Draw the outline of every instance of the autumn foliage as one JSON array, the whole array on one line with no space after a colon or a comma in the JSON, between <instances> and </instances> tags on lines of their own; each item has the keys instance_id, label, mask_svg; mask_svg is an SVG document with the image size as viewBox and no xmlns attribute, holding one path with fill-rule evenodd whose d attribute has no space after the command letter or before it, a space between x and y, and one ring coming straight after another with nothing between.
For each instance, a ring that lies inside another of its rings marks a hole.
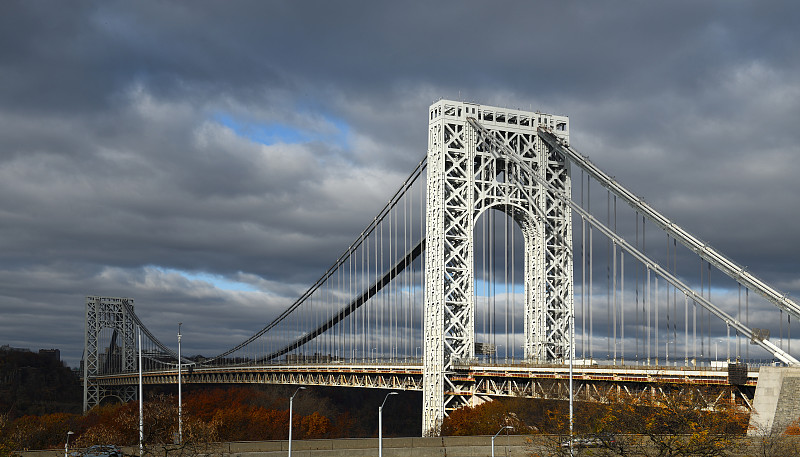
<instances>
[{"instance_id":1,"label":"autumn foliage","mask_svg":"<svg viewBox=\"0 0 800 457\"><path fill-rule=\"evenodd\" d=\"M183 396L183 440L189 443L205 443L223 441L287 440L289 415L285 392L271 393L247 387L237 387L228 389L199 390ZM85 415L58 413L39 416L23 416L11 421L6 414L0 424L3 440L0 440L0 457L10 455L11 450L62 448L68 431L75 431L70 443L78 448L100 443L113 443L119 445L136 445L139 438L139 420L138 401L125 404L115 404L96 407ZM324 401L314 398L313 394L304 392L307 404L320 407L323 411L298 411L296 403L293 418L293 439L339 438L351 436L354 422L349 413L338 413L326 407ZM151 445L173 444L177 430L177 400L174 395L154 394L144 402L144 424L145 442Z\"/></svg>"},{"instance_id":2,"label":"autumn foliage","mask_svg":"<svg viewBox=\"0 0 800 457\"><path fill-rule=\"evenodd\" d=\"M583 442L592 441L594 450L580 449L579 455L660 456L717 456L728 455L743 437L747 427L749 414L733 408L713 411L706 408L702 401L689 394L678 393L658 400L609 399L607 403L576 402L574 412L574 436ZM514 434L535 434L542 435L537 442L542 443L532 455L562 455L569 450L562 446L569 434L569 411L567 402L514 398L496 400L473 407L465 407L453 412L444 420L441 432L445 435L492 435L505 425L514 427Z\"/></svg>"}]
</instances>

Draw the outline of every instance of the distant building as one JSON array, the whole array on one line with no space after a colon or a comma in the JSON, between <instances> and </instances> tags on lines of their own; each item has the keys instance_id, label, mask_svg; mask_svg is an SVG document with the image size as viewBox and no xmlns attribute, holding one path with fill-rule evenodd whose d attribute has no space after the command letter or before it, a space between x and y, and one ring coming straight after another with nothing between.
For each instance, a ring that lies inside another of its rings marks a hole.
<instances>
[{"instance_id":1,"label":"distant building","mask_svg":"<svg viewBox=\"0 0 800 457\"><path fill-rule=\"evenodd\" d=\"M58 349L41 349L40 348L39 353L40 356L52 358L60 362L60 350Z\"/></svg>"},{"instance_id":2,"label":"distant building","mask_svg":"<svg viewBox=\"0 0 800 457\"><path fill-rule=\"evenodd\" d=\"M30 349L26 348L20 348L12 347L8 345L2 345L4 346L0 346L0 351L13 352L31 352Z\"/></svg>"}]
</instances>

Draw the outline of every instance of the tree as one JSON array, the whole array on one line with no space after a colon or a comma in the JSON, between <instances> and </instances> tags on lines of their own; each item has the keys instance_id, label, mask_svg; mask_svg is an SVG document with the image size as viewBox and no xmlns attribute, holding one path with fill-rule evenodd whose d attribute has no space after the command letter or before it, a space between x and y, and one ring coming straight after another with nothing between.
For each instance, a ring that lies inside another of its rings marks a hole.
<instances>
[{"instance_id":1,"label":"tree","mask_svg":"<svg viewBox=\"0 0 800 457\"><path fill-rule=\"evenodd\" d=\"M511 403L506 400L500 399L492 401L488 401L474 407L465 406L452 412L442 421L441 431L442 435L449 436L492 435L497 432L498 428L505 425L513 426L516 434L527 433L530 429L510 407Z\"/></svg>"},{"instance_id":2,"label":"tree","mask_svg":"<svg viewBox=\"0 0 800 457\"><path fill-rule=\"evenodd\" d=\"M800 422L800 418L790 424L783 432L765 428L752 430L751 443L757 457L794 457L800 454Z\"/></svg>"},{"instance_id":3,"label":"tree","mask_svg":"<svg viewBox=\"0 0 800 457\"><path fill-rule=\"evenodd\" d=\"M54 413L41 416L24 416L15 420L8 428L9 443L18 449L45 449L62 446L66 438L67 432L74 429L78 422L78 415L66 413Z\"/></svg>"},{"instance_id":4,"label":"tree","mask_svg":"<svg viewBox=\"0 0 800 457\"><path fill-rule=\"evenodd\" d=\"M323 416L317 412L315 412L310 415L302 417L300 427L302 439L315 439L328 438L331 432L330 421L327 417Z\"/></svg>"},{"instance_id":5,"label":"tree","mask_svg":"<svg viewBox=\"0 0 800 457\"><path fill-rule=\"evenodd\" d=\"M0 457L17 457L14 451L16 447L10 437L10 424L9 415L3 412L0 416Z\"/></svg>"}]
</instances>

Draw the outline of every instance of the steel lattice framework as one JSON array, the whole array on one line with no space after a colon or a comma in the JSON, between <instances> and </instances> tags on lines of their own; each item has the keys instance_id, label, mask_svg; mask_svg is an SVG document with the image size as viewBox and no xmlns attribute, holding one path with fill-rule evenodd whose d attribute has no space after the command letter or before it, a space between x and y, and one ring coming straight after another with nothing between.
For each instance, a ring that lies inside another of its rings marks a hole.
<instances>
[{"instance_id":1,"label":"steel lattice framework","mask_svg":"<svg viewBox=\"0 0 800 457\"><path fill-rule=\"evenodd\" d=\"M136 398L136 387L132 385L115 387L104 386L97 382L97 376L106 373L133 372L138 368L136 357L137 351L135 340L133 306L134 300L130 298L118 298L90 296L86 299L85 332L84 385L84 411L100 403L101 399L107 396L118 396L121 401L130 401ZM98 349L101 332L105 329L112 329L113 335L111 345L105 350L103 359Z\"/></svg>"},{"instance_id":2,"label":"steel lattice framework","mask_svg":"<svg viewBox=\"0 0 800 457\"><path fill-rule=\"evenodd\" d=\"M565 141L568 137L568 121L566 117L443 100L430 107L428 151L425 306L424 311L423 432L436 434L446 412L467 404L472 397L453 374L453 364L474 357L475 348L474 257L473 232L477 218L489 209L499 210L514 220L521 228L525 243L524 306L525 359L537 363L562 362L568 357L570 349L570 318L573 312L573 284L571 212L568 206L535 180L529 179L520 186L519 164L506 159L504 151L481 139L468 122L468 118L476 118L553 188L570 193L570 165L537 136L537 128L544 126L560 132Z\"/></svg>"}]
</instances>

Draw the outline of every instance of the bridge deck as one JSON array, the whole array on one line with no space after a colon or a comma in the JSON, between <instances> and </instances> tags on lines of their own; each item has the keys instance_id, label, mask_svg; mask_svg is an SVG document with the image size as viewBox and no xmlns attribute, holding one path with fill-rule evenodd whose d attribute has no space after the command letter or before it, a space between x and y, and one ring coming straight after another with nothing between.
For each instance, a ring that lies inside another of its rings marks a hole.
<instances>
[{"instance_id":1,"label":"bridge deck","mask_svg":"<svg viewBox=\"0 0 800 457\"><path fill-rule=\"evenodd\" d=\"M746 383L736 385L731 383L726 368L690 368L682 367L619 365L598 365L573 367L573 398L578 401L607 402L622 399L640 400L665 398L675 393L690 393L702 404L710 408L733 406L752 410L752 402L758 377L758 371L748 371ZM318 364L256 365L201 368L182 372L182 384L274 384L368 388L419 391L423 390L423 371L421 363L360 363L356 364ZM465 365L455 366L451 375L457 388L448 390L447 394L461 397L473 405L494 397L519 397L561 400L569 400L569 367L560 365ZM106 387L134 385L138 383L138 372L96 377L97 384ZM143 384L174 384L178 382L177 369L143 372Z\"/></svg>"},{"instance_id":2,"label":"bridge deck","mask_svg":"<svg viewBox=\"0 0 800 457\"><path fill-rule=\"evenodd\" d=\"M422 364L407 364L361 363L357 364L330 364L254 365L201 368L194 369L191 374L184 367L182 383L281 383L293 384L316 379L336 380L330 385L343 385L355 387L374 387L389 385L410 390L421 390ZM730 385L727 369L721 368L691 368L681 367L628 365L622 366L596 365L573 367L573 378L577 381L630 382L639 383L676 384ZM474 381L485 378L556 380L568 380L570 367L559 365L513 365L467 365L455 366L456 374L462 381ZM177 383L177 369L143 372L143 382L147 384L164 384ZM102 385L129 385L138 383L138 372L97 376L97 382ZM413 383L379 382L366 382L364 378L376 378L415 379ZM758 371L748 371L746 386L754 387L758 379Z\"/></svg>"}]
</instances>

